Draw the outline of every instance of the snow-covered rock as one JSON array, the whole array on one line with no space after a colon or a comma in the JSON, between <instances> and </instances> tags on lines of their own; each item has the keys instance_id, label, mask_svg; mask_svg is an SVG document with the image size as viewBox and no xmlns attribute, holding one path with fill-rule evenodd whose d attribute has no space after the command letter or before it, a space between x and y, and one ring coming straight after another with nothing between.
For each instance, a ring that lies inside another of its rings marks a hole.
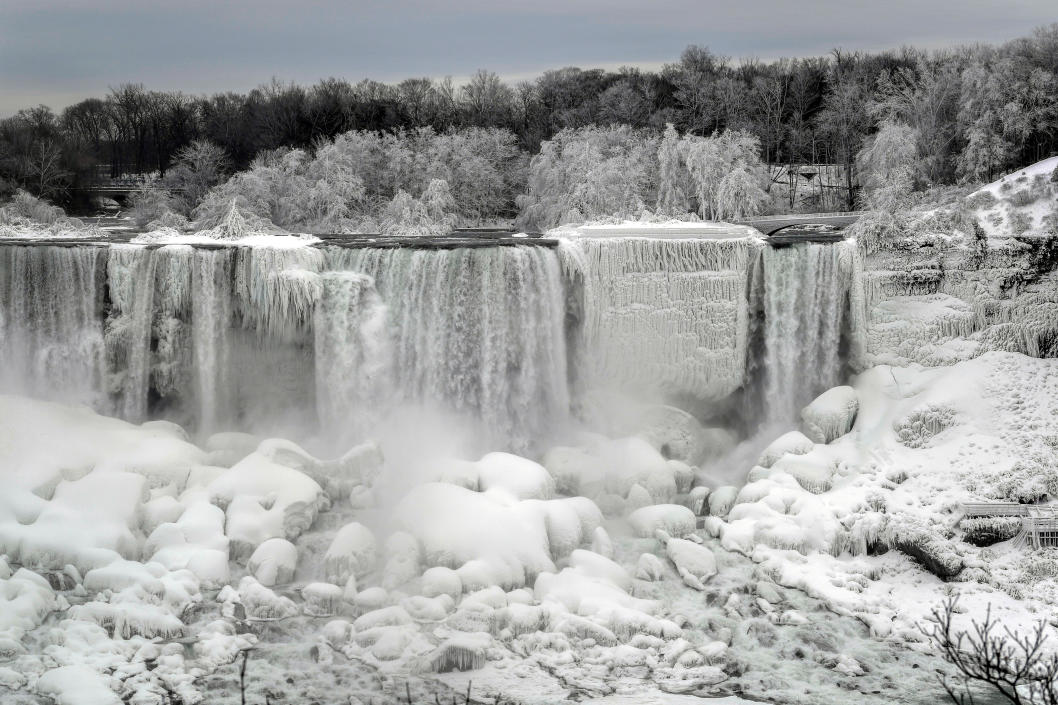
<instances>
[{"instance_id":1,"label":"snow-covered rock","mask_svg":"<svg viewBox=\"0 0 1058 705\"><path fill-rule=\"evenodd\" d=\"M301 589L301 595L304 601L304 610L306 614L313 616L329 616L339 612L343 602L343 590L339 585L318 582L309 584Z\"/></svg>"},{"instance_id":2,"label":"snow-covered rock","mask_svg":"<svg viewBox=\"0 0 1058 705\"><path fill-rule=\"evenodd\" d=\"M659 504L640 508L633 511L629 517L629 521L637 536L646 538L654 536L657 530L662 530L671 535L683 537L694 532L696 527L696 517L690 509L681 505L671 504Z\"/></svg>"},{"instance_id":3,"label":"snow-covered rock","mask_svg":"<svg viewBox=\"0 0 1058 705\"><path fill-rule=\"evenodd\" d=\"M657 539L663 543L666 554L672 562L686 585L698 590L704 590L704 583L717 574L718 570L715 557L710 550L694 542L679 538L671 537L663 531L658 530Z\"/></svg>"},{"instance_id":4,"label":"snow-covered rock","mask_svg":"<svg viewBox=\"0 0 1058 705\"><path fill-rule=\"evenodd\" d=\"M849 432L854 424L859 407L859 399L855 389L849 386L839 386L826 391L820 395L801 411L802 427L805 436L817 443L826 444Z\"/></svg>"},{"instance_id":5,"label":"snow-covered rock","mask_svg":"<svg viewBox=\"0 0 1058 705\"><path fill-rule=\"evenodd\" d=\"M463 592L462 582L455 570L441 566L436 566L426 570L421 577L420 590L425 597L434 597L440 595L448 595L457 600Z\"/></svg>"},{"instance_id":6,"label":"snow-covered rock","mask_svg":"<svg viewBox=\"0 0 1058 705\"><path fill-rule=\"evenodd\" d=\"M777 438L765 448L758 461L758 465L764 468L771 468L775 462L786 455L801 455L809 452L815 447L813 441L799 431L790 431Z\"/></svg>"},{"instance_id":7,"label":"snow-covered rock","mask_svg":"<svg viewBox=\"0 0 1058 705\"><path fill-rule=\"evenodd\" d=\"M293 578L298 558L297 548L287 540L279 538L273 538L265 541L254 551L247 564L247 570L264 586L271 587L277 584L290 582Z\"/></svg>"},{"instance_id":8,"label":"snow-covered rock","mask_svg":"<svg viewBox=\"0 0 1058 705\"><path fill-rule=\"evenodd\" d=\"M553 570L545 513L539 510L539 504L507 502L491 493L479 493L446 483L426 483L412 488L398 505L394 514L398 524L418 539L424 550L424 560L427 565L438 565L461 569L469 561L481 561L491 575L490 583L514 586L524 585L526 580L545 570Z\"/></svg>"},{"instance_id":9,"label":"snow-covered rock","mask_svg":"<svg viewBox=\"0 0 1058 705\"><path fill-rule=\"evenodd\" d=\"M365 526L357 522L352 522L342 527L335 535L324 557L325 572L329 582L344 585L350 575L354 575L360 580L369 572L374 569L377 559L377 542L373 533Z\"/></svg>"}]
</instances>

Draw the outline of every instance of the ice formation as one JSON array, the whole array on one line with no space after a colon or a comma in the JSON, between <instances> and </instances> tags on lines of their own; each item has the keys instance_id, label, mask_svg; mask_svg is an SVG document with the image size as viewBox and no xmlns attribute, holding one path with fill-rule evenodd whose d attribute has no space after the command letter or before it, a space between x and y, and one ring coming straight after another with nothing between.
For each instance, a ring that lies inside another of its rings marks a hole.
<instances>
[{"instance_id":1,"label":"ice formation","mask_svg":"<svg viewBox=\"0 0 1058 705\"><path fill-rule=\"evenodd\" d=\"M723 399L742 385L745 377L750 320L748 296L751 265L761 247L759 239L750 237L715 239L652 239L648 237L579 238L563 243L559 251L573 284L576 307L581 320L574 364L579 378L587 388L616 385L638 391L684 393L711 400Z\"/></svg>"}]
</instances>

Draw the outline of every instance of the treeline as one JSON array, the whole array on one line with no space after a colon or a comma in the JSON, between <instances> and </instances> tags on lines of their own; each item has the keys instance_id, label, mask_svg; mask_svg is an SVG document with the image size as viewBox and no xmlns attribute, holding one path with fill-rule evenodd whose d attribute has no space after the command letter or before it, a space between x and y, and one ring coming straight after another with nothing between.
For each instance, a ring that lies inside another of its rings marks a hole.
<instances>
[{"instance_id":1,"label":"treeline","mask_svg":"<svg viewBox=\"0 0 1058 705\"><path fill-rule=\"evenodd\" d=\"M883 123L909 129L917 157L914 181L919 186L982 179L1058 152L1058 24L999 46L976 45L935 52L909 48L878 53L835 51L827 57L734 62L695 45L685 50L678 61L657 72L566 68L546 72L534 81L511 84L484 70L458 88L450 81L415 77L393 85L367 80L354 84L334 77L308 87L274 81L244 94L230 93L196 97L125 83L104 97L85 100L56 113L44 106L28 108L0 122L0 197L20 188L62 203L78 187L103 177L154 173L165 177L181 152L197 141L218 146L230 171L245 171L258 156L280 148L310 152L350 131L391 133L429 127L437 136L480 127L505 131L526 160L563 129L623 126L660 135L671 122L680 134L703 136L733 130L756 137L763 163L791 165L825 163L844 166L848 204L852 206L858 181L856 158ZM507 204L525 191L525 182L507 180Z\"/></svg>"}]
</instances>

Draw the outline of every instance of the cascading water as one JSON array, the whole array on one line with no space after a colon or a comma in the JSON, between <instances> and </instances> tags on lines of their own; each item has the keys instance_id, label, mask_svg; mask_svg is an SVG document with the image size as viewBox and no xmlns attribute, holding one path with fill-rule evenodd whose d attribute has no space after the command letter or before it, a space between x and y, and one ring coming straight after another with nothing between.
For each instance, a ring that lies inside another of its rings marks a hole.
<instances>
[{"instance_id":1,"label":"cascading water","mask_svg":"<svg viewBox=\"0 0 1058 705\"><path fill-rule=\"evenodd\" d=\"M845 328L857 252L853 241L834 244L803 243L786 247L766 248L763 253L764 373L765 423L788 424L797 419L800 409L821 392L841 383L846 361L842 353L842 338Z\"/></svg>"},{"instance_id":2,"label":"cascading water","mask_svg":"<svg viewBox=\"0 0 1058 705\"><path fill-rule=\"evenodd\" d=\"M322 296L316 307L315 325L316 389L317 414L325 435L347 441L357 441L384 412L391 389L392 357L387 309L374 286L374 280L365 274L350 272L329 272L322 276Z\"/></svg>"},{"instance_id":3,"label":"cascading water","mask_svg":"<svg viewBox=\"0 0 1058 705\"><path fill-rule=\"evenodd\" d=\"M232 305L231 284L233 251L229 249L195 251L193 259L192 281L195 294L192 299L193 343L195 370L195 388L199 426L208 429L220 428L220 421L230 422L232 412L229 377L230 359L230 331L232 327Z\"/></svg>"},{"instance_id":4,"label":"cascading water","mask_svg":"<svg viewBox=\"0 0 1058 705\"><path fill-rule=\"evenodd\" d=\"M754 413L757 422L789 425L812 396L840 382L846 361L841 347L856 319L846 317L858 270L855 243L770 248L754 237L715 239L621 237L571 239L556 249L528 245L471 248L211 247L126 245L67 247L43 245L0 247L0 348L3 389L91 402L104 411L137 421L153 416L172 418L206 433L237 427L267 433L305 429L315 419L329 439L353 443L389 410L402 404L429 405L479 421L483 446L523 450L563 424L569 413L571 382L578 393L608 385L665 398L720 404L754 386L762 388L764 414ZM567 336L577 354L567 366Z\"/></svg>"},{"instance_id":5,"label":"cascading water","mask_svg":"<svg viewBox=\"0 0 1058 705\"><path fill-rule=\"evenodd\" d=\"M148 248L137 245L114 245L108 260L108 278L112 308L111 317L107 322L106 340L108 361L117 392L116 409L118 416L137 423L147 419L151 343L157 259Z\"/></svg>"},{"instance_id":6,"label":"cascading water","mask_svg":"<svg viewBox=\"0 0 1058 705\"><path fill-rule=\"evenodd\" d=\"M519 448L561 424L568 412L563 291L559 265L553 251L537 247L500 247L444 250L378 249L333 250L330 254L330 269L358 271L371 277L387 306L394 361L393 372L394 393L398 401L432 404L482 420L491 439ZM332 364L317 357L317 367Z\"/></svg>"},{"instance_id":7,"label":"cascading water","mask_svg":"<svg viewBox=\"0 0 1058 705\"><path fill-rule=\"evenodd\" d=\"M103 270L107 260L107 248L95 246L75 247L45 247L0 245L0 381L5 389L52 398L61 398L91 403L98 401L105 374L103 338L101 324Z\"/></svg>"}]
</instances>

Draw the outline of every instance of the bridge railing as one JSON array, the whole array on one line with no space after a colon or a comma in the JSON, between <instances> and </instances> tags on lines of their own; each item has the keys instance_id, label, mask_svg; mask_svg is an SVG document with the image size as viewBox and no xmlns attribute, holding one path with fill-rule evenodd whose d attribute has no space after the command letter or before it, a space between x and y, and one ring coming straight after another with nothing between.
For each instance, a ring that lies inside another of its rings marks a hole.
<instances>
[{"instance_id":1,"label":"bridge railing","mask_svg":"<svg viewBox=\"0 0 1058 705\"><path fill-rule=\"evenodd\" d=\"M973 518L1003 516L1027 516L1029 513L1029 505L1006 502L999 502L995 503L967 503L963 504L964 518Z\"/></svg>"},{"instance_id":2,"label":"bridge railing","mask_svg":"<svg viewBox=\"0 0 1058 705\"><path fill-rule=\"evenodd\" d=\"M794 213L782 215L775 215L746 218L736 222L742 223L759 222L775 222L801 220L807 220L824 218L860 216L868 211L837 211L813 213Z\"/></svg>"}]
</instances>

